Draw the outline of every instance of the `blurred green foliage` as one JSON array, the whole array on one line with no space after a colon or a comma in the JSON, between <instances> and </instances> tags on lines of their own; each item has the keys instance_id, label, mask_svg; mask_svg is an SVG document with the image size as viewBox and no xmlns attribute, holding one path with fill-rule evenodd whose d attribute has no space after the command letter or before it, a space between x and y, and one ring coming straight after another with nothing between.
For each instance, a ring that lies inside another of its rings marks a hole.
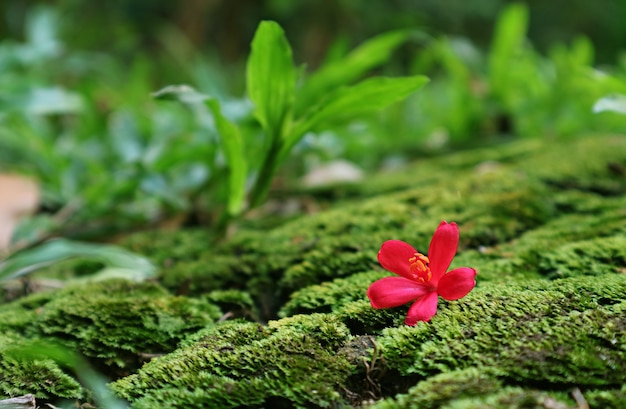
<instances>
[{"instance_id":1,"label":"blurred green foliage","mask_svg":"<svg viewBox=\"0 0 626 409\"><path fill-rule=\"evenodd\" d=\"M510 0L451 0L444 2L433 0L378 0L368 1L367 6L356 0L326 0L322 8L317 0L239 0L235 2L224 0L195 0L180 2L160 0L90 2L83 0L38 0L26 2L19 0L3 0L0 4L0 16L4 16L4 24L0 24L0 37L22 38L22 25L33 4L45 4L54 6L66 22L80 21L81 24L63 24L62 33L71 48L102 50L126 53L133 56L138 48L147 49L159 54L160 38L169 25L179 27L198 49L216 51L227 61L243 61L248 53L249 41L261 19L277 20L289 35L298 60L318 65L324 58L326 49L339 37L346 37L353 45L389 29L420 28L434 35L448 35L466 37L483 49L491 43L493 23ZM529 39L544 53L555 43L566 42L583 32L596 45L599 63L615 63L617 54L626 42L626 27L623 23L623 17L626 13L626 2L611 0L594 1L572 0L566 3L537 0L526 0L531 17Z\"/></svg>"},{"instance_id":2,"label":"blurred green foliage","mask_svg":"<svg viewBox=\"0 0 626 409\"><path fill-rule=\"evenodd\" d=\"M158 1L89 3L76 0L58 0L51 7L8 0L0 6L6 20L0 45L0 171L15 171L36 176L44 188L43 212L19 232L21 240L52 232L79 238L107 237L117 232L169 222L214 225L225 208L234 215L242 210L246 191L254 207L262 202L276 173L291 185L306 171L324 161L345 157L371 172L386 163L408 160L442 149L479 144L507 137L566 138L589 132L625 132L626 118L616 109L593 109L595 103L608 95L626 95L626 58L608 38L620 38L623 27L613 22L620 5L613 4L586 17L604 23L603 31L587 31L599 41L580 35L577 27L541 26L544 16L533 11L546 7L535 2L506 4L499 0L446 3L446 7L427 1L418 8L409 1L375 2L363 10L355 1L337 0L320 7L311 1L242 1L236 5L220 1L174 3ZM243 64L260 16L275 16L285 29L293 69L262 73L259 65ZM360 89L355 81L375 74L410 77L429 76L432 81L418 93L382 112L358 108L369 104L381 108L398 99L383 101L370 87L383 85L368 77ZM208 105L185 106L155 101L149 95L167 84L188 84L212 99ZM281 82L288 84L281 102L276 104L274 88ZM591 7L576 1L562 13L567 15ZM536 45L528 38L549 31ZM613 65L597 66L598 54ZM233 159L244 146L241 161Z\"/></svg>"}]
</instances>

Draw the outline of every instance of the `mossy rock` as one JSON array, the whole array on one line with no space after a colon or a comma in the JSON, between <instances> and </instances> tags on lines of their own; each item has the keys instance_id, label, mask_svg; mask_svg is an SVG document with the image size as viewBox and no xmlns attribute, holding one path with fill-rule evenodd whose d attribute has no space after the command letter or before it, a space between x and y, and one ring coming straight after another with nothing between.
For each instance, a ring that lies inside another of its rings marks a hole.
<instances>
[{"instance_id":1,"label":"mossy rock","mask_svg":"<svg viewBox=\"0 0 626 409\"><path fill-rule=\"evenodd\" d=\"M562 385L615 387L626 382L626 302L622 300L626 289L626 275L605 275L601 279L585 277L548 282L539 280L520 286L483 285L461 300L444 304L438 313L436 322L409 327L385 328L377 340L389 366L406 375L430 376L445 372L472 367L487 367L495 370L499 377L516 384L533 384L537 382L557 388Z\"/></svg>"},{"instance_id":2,"label":"mossy rock","mask_svg":"<svg viewBox=\"0 0 626 409\"><path fill-rule=\"evenodd\" d=\"M522 286L484 285L462 300L442 304L435 321L410 327L399 324L406 310L400 309L385 312L388 322L380 322L378 333L365 348L354 348L363 338L348 331L354 328L354 306L366 313L369 306L359 301L348 301L334 313L299 315L270 322L268 326L236 322L221 324L194 336L193 340L175 352L146 364L138 373L114 383L114 389L137 407L260 407L276 402L290 402L288 407L336 407L347 406L368 398L363 389L352 392L347 386L370 384L368 392L375 397L407 393L397 396L396 407L404 407L403 401L413 401L412 396L421 395L430 406L417 405L408 407L437 407L454 399L495 394L505 385L520 387L541 385L545 390L533 397L552 396L565 385L597 389L613 390L626 382L626 302L622 300L626 287L626 276L609 274L598 280L594 277L581 277L553 281L537 280Z\"/></svg>"},{"instance_id":3,"label":"mossy rock","mask_svg":"<svg viewBox=\"0 0 626 409\"><path fill-rule=\"evenodd\" d=\"M340 402L340 384L352 370L347 358L334 353L345 341L349 334L344 325L331 316L323 315L309 315L290 318L270 323L266 326L245 322L231 322L218 325L195 336L196 341L173 353L146 364L138 374L129 376L113 384L113 389L122 396L132 401L135 408L176 407L280 407L288 402L288 407L327 407L334 402Z\"/></svg>"},{"instance_id":4,"label":"mossy rock","mask_svg":"<svg viewBox=\"0 0 626 409\"><path fill-rule=\"evenodd\" d=\"M58 291L35 294L0 307L0 333L11 333L24 341L29 339L54 341L89 358L94 365L107 371L108 375L119 376L133 371L155 355L161 355L173 351L185 337L217 321L222 314L218 307L207 300L173 296L155 283L136 283L124 280L111 280L71 286ZM41 398L52 396L80 398L81 394L77 383L60 369L52 360L35 360L31 362L25 358L24 368L15 364L15 360L0 360L3 369L1 377L14 388L3 387L7 394L32 393ZM39 375L28 378L24 371L35 371L40 368ZM47 381L41 381L39 376L44 373L49 373ZM66 385L57 391L53 385ZM75 383L66 386L69 379Z\"/></svg>"},{"instance_id":5,"label":"mossy rock","mask_svg":"<svg viewBox=\"0 0 626 409\"><path fill-rule=\"evenodd\" d=\"M135 407L286 407L475 408L577 407L577 402L571 391L578 387L591 407L621 408L626 406L626 274L626 137L592 137L560 143L524 141L422 160L399 173L375 176L338 194L345 199L320 213L297 218L269 230L248 228L217 244L207 231L147 232L131 236L121 244L152 259L161 268L157 283L116 282L85 284L51 293L35 294L0 307L0 330L16 338L58 340L75 347L112 380L112 388ZM407 307L373 310L365 294L370 283L389 274L378 265L376 254L384 240L403 239L425 253L434 230L442 219L458 222L461 232L459 251L451 267L468 266L478 269L477 288L460 301L441 301L433 321L410 327L403 325ZM39 391L43 397L85 396L68 386L67 392ZM28 393L35 385L11 386L4 393ZM158 356L140 367L142 357ZM66 372L54 368L59 379ZM323 201L334 195L329 189Z\"/></svg>"},{"instance_id":6,"label":"mossy rock","mask_svg":"<svg viewBox=\"0 0 626 409\"><path fill-rule=\"evenodd\" d=\"M0 396L16 396L23 395L27 391L40 398L71 398L78 399L84 396L83 389L73 376L66 373L53 359L23 359L11 352L29 346L32 340L11 331L3 331L0 335Z\"/></svg>"}]
</instances>

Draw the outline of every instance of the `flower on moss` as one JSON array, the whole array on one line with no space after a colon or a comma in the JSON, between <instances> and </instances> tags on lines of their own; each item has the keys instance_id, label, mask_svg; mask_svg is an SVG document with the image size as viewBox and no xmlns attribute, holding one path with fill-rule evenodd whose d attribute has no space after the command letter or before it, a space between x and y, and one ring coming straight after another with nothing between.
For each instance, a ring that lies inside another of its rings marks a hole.
<instances>
[{"instance_id":1,"label":"flower on moss","mask_svg":"<svg viewBox=\"0 0 626 409\"><path fill-rule=\"evenodd\" d=\"M462 267L447 271L456 253L459 239L459 232L456 223L449 223L442 221L436 230L431 240L428 252L428 257L418 252L408 243L398 240L385 241L378 254L378 260L385 269L398 275L383 278L370 285L367 294L373 308L386 308L397 307L413 301L408 311L405 323L411 326L415 325L418 321L428 321L436 314L439 295L448 300L454 300L464 297L475 287L476 270L468 267Z\"/></svg>"}]
</instances>

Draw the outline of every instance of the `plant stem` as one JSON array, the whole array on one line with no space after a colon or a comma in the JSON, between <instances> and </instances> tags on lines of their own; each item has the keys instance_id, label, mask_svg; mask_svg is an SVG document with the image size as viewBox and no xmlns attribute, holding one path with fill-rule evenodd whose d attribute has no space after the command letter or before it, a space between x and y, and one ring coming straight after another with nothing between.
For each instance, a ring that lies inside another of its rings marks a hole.
<instances>
[{"instance_id":1,"label":"plant stem","mask_svg":"<svg viewBox=\"0 0 626 409\"><path fill-rule=\"evenodd\" d=\"M282 146L282 138L278 135L273 135L271 145L262 165L259 173L252 188L249 199L249 209L255 208L261 205L266 199L274 176L280 164L279 156Z\"/></svg>"}]
</instances>

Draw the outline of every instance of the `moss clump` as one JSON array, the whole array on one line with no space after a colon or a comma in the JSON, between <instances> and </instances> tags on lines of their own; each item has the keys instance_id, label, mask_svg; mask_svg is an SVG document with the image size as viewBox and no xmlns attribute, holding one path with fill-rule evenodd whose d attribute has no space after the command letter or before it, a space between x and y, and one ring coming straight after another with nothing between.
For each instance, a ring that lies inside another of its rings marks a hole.
<instances>
[{"instance_id":1,"label":"moss clump","mask_svg":"<svg viewBox=\"0 0 626 409\"><path fill-rule=\"evenodd\" d=\"M147 364L136 374L120 380L112 385L115 391L132 402L134 408L175 407L273 407L289 401L289 407L328 407L341 401L341 384L350 373L351 366L345 357L335 355L335 351L348 339L348 330L331 315L315 315L299 316L270 323L268 326L239 322L226 322L199 333L182 348L162 358L156 359Z\"/></svg>"},{"instance_id":2,"label":"moss clump","mask_svg":"<svg viewBox=\"0 0 626 409\"><path fill-rule=\"evenodd\" d=\"M161 287L153 283L135 283L123 280L112 280L68 287L60 291L26 297L17 302L0 307L1 327L33 337L45 336L61 340L68 346L103 365L132 370L138 367L149 356L166 353L174 349L184 337L214 322L222 315L218 308L208 301L172 296Z\"/></svg>"},{"instance_id":3,"label":"moss clump","mask_svg":"<svg viewBox=\"0 0 626 409\"><path fill-rule=\"evenodd\" d=\"M230 319L235 318L248 318L254 320L258 320L259 314L252 298L249 293L238 290L215 290L206 295L206 299L213 304L219 307L225 314L222 318L226 318Z\"/></svg>"},{"instance_id":4,"label":"moss clump","mask_svg":"<svg viewBox=\"0 0 626 409\"><path fill-rule=\"evenodd\" d=\"M578 275L601 275L608 272L622 273L626 271L626 235L604 238L597 238L565 244L553 252L541 253L537 258L538 271L548 278L577 276Z\"/></svg>"},{"instance_id":5,"label":"moss clump","mask_svg":"<svg viewBox=\"0 0 626 409\"><path fill-rule=\"evenodd\" d=\"M573 408L574 402L563 393L543 391L532 389L524 389L516 387L506 387L496 392L477 397L460 398L452 401L442 406L441 409L544 409L548 408L563 409Z\"/></svg>"},{"instance_id":6,"label":"moss clump","mask_svg":"<svg viewBox=\"0 0 626 409\"><path fill-rule=\"evenodd\" d=\"M349 302L364 299L366 294L367 287L373 282L390 274L389 272L379 271L371 271L363 273L354 274L344 279L337 279L317 285L310 286L297 291L292 294L289 301L285 304L279 313L283 317L296 314L319 312L317 313L324 313L335 311L340 307Z\"/></svg>"},{"instance_id":7,"label":"moss clump","mask_svg":"<svg viewBox=\"0 0 626 409\"><path fill-rule=\"evenodd\" d=\"M475 290L462 300L445 304L432 324L420 324L415 327L387 328L377 340L389 365L406 375L415 374L426 376L472 367L487 367L498 371L498 375L510 382L525 384L595 386L611 387L626 382L626 331L626 302L622 301L626 288L626 277L606 275L600 280L589 277L559 280L552 282L536 281L526 286L502 286L486 285Z\"/></svg>"},{"instance_id":8,"label":"moss clump","mask_svg":"<svg viewBox=\"0 0 626 409\"><path fill-rule=\"evenodd\" d=\"M617 409L622 409L626 401L626 383L618 390L593 390L585 391L584 394L585 399L588 403L590 408Z\"/></svg>"},{"instance_id":9,"label":"moss clump","mask_svg":"<svg viewBox=\"0 0 626 409\"><path fill-rule=\"evenodd\" d=\"M500 390L502 386L499 380L483 368L470 367L466 369L453 371L436 375L418 383L404 394L399 395L394 398L385 399L370 407L374 409L432 409L439 408L449 402L469 397L482 396L494 393Z\"/></svg>"},{"instance_id":10,"label":"moss clump","mask_svg":"<svg viewBox=\"0 0 626 409\"><path fill-rule=\"evenodd\" d=\"M29 339L12 332L3 332L0 336L0 395L17 396L29 393L43 399L62 397L77 399L83 397L83 391L79 383L72 377L66 373L51 359L21 359L11 354L9 350L16 350L29 344Z\"/></svg>"}]
</instances>

